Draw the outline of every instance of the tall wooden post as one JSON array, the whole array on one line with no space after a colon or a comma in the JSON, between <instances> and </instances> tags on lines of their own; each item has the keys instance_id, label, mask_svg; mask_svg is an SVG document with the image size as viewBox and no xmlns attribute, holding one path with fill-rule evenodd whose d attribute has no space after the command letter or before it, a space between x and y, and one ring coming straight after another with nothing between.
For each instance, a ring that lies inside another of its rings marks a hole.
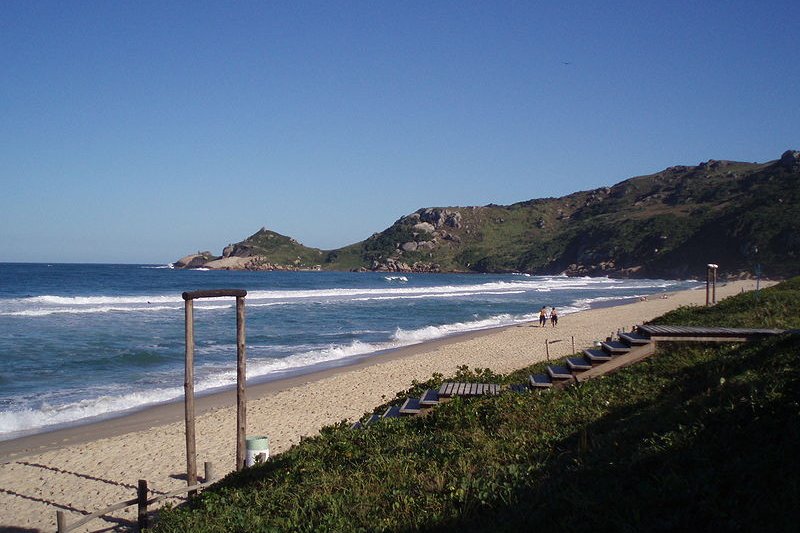
<instances>
[{"instance_id":1,"label":"tall wooden post","mask_svg":"<svg viewBox=\"0 0 800 533\"><path fill-rule=\"evenodd\" d=\"M187 482L189 486L197 485L197 477L195 431L194 382L194 342L193 319L193 300L200 298L235 297L237 313L237 404L236 469L240 470L244 465L246 423L245 366L245 340L244 301L247 291L240 289L214 289L189 292L185 292L181 295L185 302L186 355L185 360L185 378L184 382L185 398L186 445L187 453ZM190 496L197 492L191 491Z\"/></svg>"},{"instance_id":2,"label":"tall wooden post","mask_svg":"<svg viewBox=\"0 0 800 533\"><path fill-rule=\"evenodd\" d=\"M716 304L717 303L716 298L716 287L717 269L717 265L714 265L713 269L712 270L712 303Z\"/></svg>"},{"instance_id":3,"label":"tall wooden post","mask_svg":"<svg viewBox=\"0 0 800 533\"><path fill-rule=\"evenodd\" d=\"M716 276L718 265L709 263L707 266L706 293L706 306L708 306L712 303L716 304Z\"/></svg>"},{"instance_id":4,"label":"tall wooden post","mask_svg":"<svg viewBox=\"0 0 800 533\"><path fill-rule=\"evenodd\" d=\"M193 299L185 299L185 378L184 382L185 398L185 430L187 461L187 485L192 486L197 484L196 451L195 426L194 385L194 339L193 316Z\"/></svg>"},{"instance_id":5,"label":"tall wooden post","mask_svg":"<svg viewBox=\"0 0 800 533\"><path fill-rule=\"evenodd\" d=\"M246 430L246 362L245 339L245 306L243 297L236 297L237 326L237 438L236 467L237 471L243 469L245 464Z\"/></svg>"}]
</instances>

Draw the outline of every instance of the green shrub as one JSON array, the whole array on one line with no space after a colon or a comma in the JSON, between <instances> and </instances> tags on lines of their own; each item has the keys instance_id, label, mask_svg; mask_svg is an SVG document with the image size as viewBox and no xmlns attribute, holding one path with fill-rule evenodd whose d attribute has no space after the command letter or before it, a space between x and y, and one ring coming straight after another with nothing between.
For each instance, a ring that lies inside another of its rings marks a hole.
<instances>
[{"instance_id":1,"label":"green shrub","mask_svg":"<svg viewBox=\"0 0 800 533\"><path fill-rule=\"evenodd\" d=\"M345 422L326 428L263 465L231 474L187 505L162 511L156 531L540 531L765 530L794 531L799 520L800 416L800 335L785 335L745 344L663 346L655 357L613 374L566 389L469 399L456 398L433 409L427 416L385 420L364 430L351 430ZM747 294L723 302L714 308L686 308L669 315L681 323L704 324L724 318L739 325L761 325ZM760 297L775 310L768 320L779 325L797 321L798 279L762 292ZM454 380L520 382L543 367L543 363L502 377L488 369L459 368ZM441 384L443 376L437 374L425 383L415 383L410 394Z\"/></svg>"}]
</instances>

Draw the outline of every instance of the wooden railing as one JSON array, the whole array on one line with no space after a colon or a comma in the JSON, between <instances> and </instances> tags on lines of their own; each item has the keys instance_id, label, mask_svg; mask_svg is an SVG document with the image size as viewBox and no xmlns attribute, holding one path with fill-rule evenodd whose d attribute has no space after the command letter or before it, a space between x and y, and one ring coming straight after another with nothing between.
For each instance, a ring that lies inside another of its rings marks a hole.
<instances>
[{"instance_id":1,"label":"wooden railing","mask_svg":"<svg viewBox=\"0 0 800 533\"><path fill-rule=\"evenodd\" d=\"M135 505L138 505L137 523L140 531L148 527L148 507L164 499L178 496L188 492L193 493L212 484L215 480L212 463L207 461L204 465L205 469L205 482L183 487L148 499L148 485L146 480L139 480L136 498L116 503L81 518L68 525L66 515L62 510L57 511L57 533L66 533L82 526L93 520L118 510Z\"/></svg>"}]
</instances>

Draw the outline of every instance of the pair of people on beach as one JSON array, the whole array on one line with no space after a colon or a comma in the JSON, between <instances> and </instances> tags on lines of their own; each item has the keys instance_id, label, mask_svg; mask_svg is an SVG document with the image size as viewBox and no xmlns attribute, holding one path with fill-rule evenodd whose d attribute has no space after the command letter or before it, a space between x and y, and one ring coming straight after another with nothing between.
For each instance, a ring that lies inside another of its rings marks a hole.
<instances>
[{"instance_id":1,"label":"pair of people on beach","mask_svg":"<svg viewBox=\"0 0 800 533\"><path fill-rule=\"evenodd\" d=\"M546 306L543 306L540 311L539 319L540 327L546 326L548 314L547 313ZM558 316L556 308L552 306L550 314L550 318L552 327L556 327L558 320Z\"/></svg>"}]
</instances>

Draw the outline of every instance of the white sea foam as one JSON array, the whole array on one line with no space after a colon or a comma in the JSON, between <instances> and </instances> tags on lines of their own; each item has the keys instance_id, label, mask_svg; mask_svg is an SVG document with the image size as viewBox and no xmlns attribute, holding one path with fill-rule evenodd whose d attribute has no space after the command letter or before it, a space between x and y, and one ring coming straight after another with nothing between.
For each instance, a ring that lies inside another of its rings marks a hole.
<instances>
[{"instance_id":1,"label":"white sea foam","mask_svg":"<svg viewBox=\"0 0 800 533\"><path fill-rule=\"evenodd\" d=\"M293 354L283 358L253 356L261 348L275 352L278 346L250 346L251 353L247 371L248 379L278 375L314 366L334 363L355 357L416 344L461 333L503 326L533 320L533 315L512 316L506 313L485 319L406 330L398 328L387 341L372 343L355 340L345 344L331 344L325 347L295 346ZM73 423L87 418L115 414L132 409L179 398L184 394L181 387L169 387L128 393L117 396L105 395L55 407L44 404L39 407L0 412L0 439L11 438L17 433L63 424ZM236 381L236 372L234 366L222 370L218 363L198 366L196 370L197 378L196 391L200 392L233 385ZM235 346L227 344L217 344L202 348L204 354L235 352Z\"/></svg>"},{"instance_id":2,"label":"white sea foam","mask_svg":"<svg viewBox=\"0 0 800 533\"><path fill-rule=\"evenodd\" d=\"M179 387L136 392L115 396L105 395L54 407L45 403L36 409L28 408L0 412L0 440L7 434L12 434L5 438L13 438L14 433L28 431L62 424L66 424L93 417L116 413L177 398L183 394L183 389Z\"/></svg>"},{"instance_id":3,"label":"white sea foam","mask_svg":"<svg viewBox=\"0 0 800 533\"><path fill-rule=\"evenodd\" d=\"M424 287L411 286L372 288L341 288L298 290L257 290L249 292L247 298L248 305L255 307L312 301L327 302L338 300L360 301L408 298L438 298L463 296L517 294L530 291L538 293L567 290L665 290L677 283L661 280L614 280L607 278L577 278L562 276L552 276L462 285L440 285ZM0 300L0 315L10 316L35 317L64 313L156 312L176 309L184 305L179 294L154 294L150 295L90 296L72 296L46 295L12 299ZM220 304L205 302L196 306L200 309L216 310L233 308L233 304ZM406 284L406 276L389 276L385 279L395 279Z\"/></svg>"},{"instance_id":4,"label":"white sea foam","mask_svg":"<svg viewBox=\"0 0 800 533\"><path fill-rule=\"evenodd\" d=\"M9 316L34 317L47 316L55 314L91 314L96 313L125 312L158 311L180 309L180 307L161 306L143 307L122 307L105 306L101 307L71 308L49 309L35 309L19 311L0 312L0 315Z\"/></svg>"},{"instance_id":5,"label":"white sea foam","mask_svg":"<svg viewBox=\"0 0 800 533\"><path fill-rule=\"evenodd\" d=\"M304 290L257 290L247 293L248 306L259 307L306 302L310 300L317 302L439 298L487 295L519 294L525 292L541 293L566 290L637 290L641 291L666 290L678 282L659 280L615 280L608 278L576 278L557 276L528 278L524 277L502 281L462 285L438 285L426 287L407 286L408 279L404 276L388 276L384 279L400 281L405 286L399 287L314 289ZM0 300L0 316L37 317L69 313L81 314L173 311L184 306L179 294L152 294L148 295L92 296L70 296L48 295ZM219 304L212 301L197 303L197 308L210 310L231 309L233 304Z\"/></svg>"}]
</instances>

